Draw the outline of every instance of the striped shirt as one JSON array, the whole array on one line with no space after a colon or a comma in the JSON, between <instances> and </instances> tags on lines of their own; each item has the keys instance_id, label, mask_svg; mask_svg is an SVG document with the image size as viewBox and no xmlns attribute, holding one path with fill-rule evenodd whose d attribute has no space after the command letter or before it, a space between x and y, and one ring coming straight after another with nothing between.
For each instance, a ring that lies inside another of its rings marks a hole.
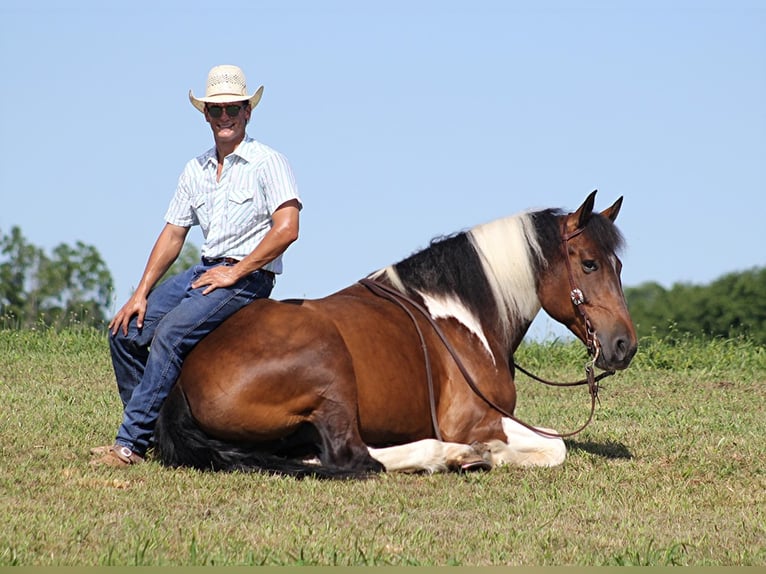
<instances>
[{"instance_id":1,"label":"striped shirt","mask_svg":"<svg viewBox=\"0 0 766 574\"><path fill-rule=\"evenodd\" d=\"M227 257L242 259L251 253L272 227L271 215L279 206L295 198L301 205L294 176L287 160L282 154L246 136L233 153L225 157L221 178L217 181L218 162L215 147L188 162L180 176L177 188L165 216L165 221L171 224L186 227L200 225L205 240L201 250L201 256L212 258ZM282 257L280 256L262 268L278 273L282 272Z\"/></svg>"}]
</instances>

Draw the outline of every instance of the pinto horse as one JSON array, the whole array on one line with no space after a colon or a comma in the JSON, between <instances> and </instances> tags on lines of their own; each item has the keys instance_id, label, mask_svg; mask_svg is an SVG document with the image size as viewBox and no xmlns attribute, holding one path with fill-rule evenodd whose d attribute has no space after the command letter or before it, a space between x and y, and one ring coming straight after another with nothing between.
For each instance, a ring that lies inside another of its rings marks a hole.
<instances>
[{"instance_id":1,"label":"pinto horse","mask_svg":"<svg viewBox=\"0 0 766 574\"><path fill-rule=\"evenodd\" d=\"M429 247L338 292L317 300L258 300L240 310L198 344L185 361L179 379L163 407L155 431L156 451L163 464L211 469L251 469L297 476L350 477L380 471L434 471L506 464L552 466L564 462L566 450L560 435L548 430L531 430L512 419L516 401L513 354L541 307L587 345L597 368L607 370L626 369L637 349L636 335L622 291L618 253L624 240L614 224L623 198L601 213L594 212L595 190L574 213L553 209L526 212L432 241ZM379 295L378 289L402 295L399 304Z\"/></svg>"}]
</instances>

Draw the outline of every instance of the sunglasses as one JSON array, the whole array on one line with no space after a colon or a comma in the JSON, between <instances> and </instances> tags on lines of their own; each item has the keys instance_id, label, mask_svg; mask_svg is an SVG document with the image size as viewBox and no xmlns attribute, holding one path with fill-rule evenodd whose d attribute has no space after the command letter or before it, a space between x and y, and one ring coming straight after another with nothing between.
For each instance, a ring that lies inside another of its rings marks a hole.
<instances>
[{"instance_id":1,"label":"sunglasses","mask_svg":"<svg viewBox=\"0 0 766 574\"><path fill-rule=\"evenodd\" d=\"M238 117L240 110L245 106L237 104L229 104L227 105L208 105L207 110L210 116L216 119L222 117L224 110L229 118L233 118Z\"/></svg>"}]
</instances>

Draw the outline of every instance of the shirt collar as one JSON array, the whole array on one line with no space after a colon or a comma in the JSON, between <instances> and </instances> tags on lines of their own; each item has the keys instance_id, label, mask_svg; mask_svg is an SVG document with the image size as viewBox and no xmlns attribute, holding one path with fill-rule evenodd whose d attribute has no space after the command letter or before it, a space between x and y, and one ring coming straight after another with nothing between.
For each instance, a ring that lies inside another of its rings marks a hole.
<instances>
[{"instance_id":1,"label":"shirt collar","mask_svg":"<svg viewBox=\"0 0 766 574\"><path fill-rule=\"evenodd\" d=\"M247 162L251 162L255 155L255 146L252 144L256 141L245 133L245 138L230 155L233 155L241 158ZM216 148L213 147L197 158L201 166L204 167L210 164L217 164Z\"/></svg>"}]
</instances>

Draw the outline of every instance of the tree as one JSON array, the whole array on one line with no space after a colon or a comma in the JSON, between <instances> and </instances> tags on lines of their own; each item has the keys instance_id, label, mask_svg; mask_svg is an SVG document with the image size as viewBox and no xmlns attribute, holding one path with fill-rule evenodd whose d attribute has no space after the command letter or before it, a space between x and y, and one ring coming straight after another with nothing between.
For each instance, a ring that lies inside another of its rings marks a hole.
<instances>
[{"instance_id":1,"label":"tree","mask_svg":"<svg viewBox=\"0 0 766 574\"><path fill-rule=\"evenodd\" d=\"M159 284L176 275L188 269L194 265L200 263L200 251L193 243L187 242L183 245L181 253L168 270L163 276L158 283Z\"/></svg>"},{"instance_id":2,"label":"tree","mask_svg":"<svg viewBox=\"0 0 766 574\"><path fill-rule=\"evenodd\" d=\"M35 280L32 271L39 268L43 259L44 255L40 249L27 243L18 227L13 227L9 236L0 234L0 257L4 260L0 264L0 316L19 319L24 318L36 307L36 300L29 293Z\"/></svg>"},{"instance_id":3,"label":"tree","mask_svg":"<svg viewBox=\"0 0 766 574\"><path fill-rule=\"evenodd\" d=\"M18 227L14 226L7 235L0 233L0 325L21 328L27 328L41 324L59 328L76 323L102 327L106 320L106 310L110 304L114 289L112 276L96 248L79 241L73 246L62 243L54 248L49 257L42 249L27 242Z\"/></svg>"},{"instance_id":4,"label":"tree","mask_svg":"<svg viewBox=\"0 0 766 574\"><path fill-rule=\"evenodd\" d=\"M742 336L747 337L761 344L766 344L766 268L755 268L750 270L725 275L706 286L678 283L666 290L656 283L645 283L637 287L624 289L629 309L640 336L644 336L654 332L665 337L672 331L724 338Z\"/></svg>"}]
</instances>

